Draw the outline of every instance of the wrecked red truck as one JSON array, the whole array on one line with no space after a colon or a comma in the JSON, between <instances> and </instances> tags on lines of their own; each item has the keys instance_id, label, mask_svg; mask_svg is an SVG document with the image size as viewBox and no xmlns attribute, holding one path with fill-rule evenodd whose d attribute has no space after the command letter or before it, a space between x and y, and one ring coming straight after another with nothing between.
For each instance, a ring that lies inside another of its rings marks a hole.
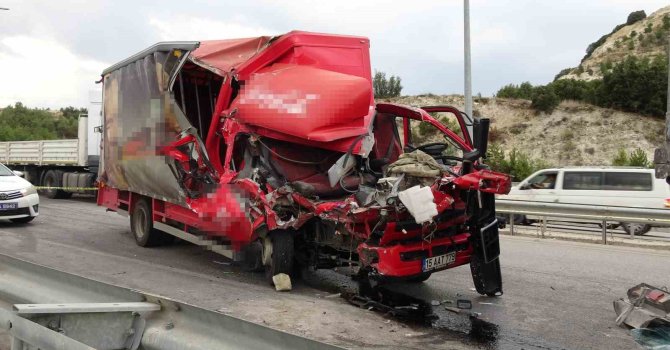
<instances>
[{"instance_id":1,"label":"wrecked red truck","mask_svg":"<svg viewBox=\"0 0 670 350\"><path fill-rule=\"evenodd\" d=\"M472 119L451 106L416 107L374 102L368 38L293 31L282 36L194 42L161 42L108 68L102 73L104 131L97 203L130 218L131 231L140 247L170 243L175 237L204 246L256 270L265 270L269 280L281 273L290 275L303 268L350 267L360 279L381 282L422 282L435 272L469 263L478 293L489 295L502 294L494 195L510 191L510 176L490 171L484 163L489 120L481 118ZM473 126L473 137L466 129Z\"/></svg>"}]
</instances>

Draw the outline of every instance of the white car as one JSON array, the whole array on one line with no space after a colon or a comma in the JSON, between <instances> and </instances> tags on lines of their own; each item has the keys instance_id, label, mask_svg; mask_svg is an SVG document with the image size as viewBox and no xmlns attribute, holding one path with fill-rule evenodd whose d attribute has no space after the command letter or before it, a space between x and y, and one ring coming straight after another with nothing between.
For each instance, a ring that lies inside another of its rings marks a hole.
<instances>
[{"instance_id":1,"label":"white car","mask_svg":"<svg viewBox=\"0 0 670 350\"><path fill-rule=\"evenodd\" d=\"M31 221L38 215L39 199L36 188L28 181L20 177L21 172L14 172L0 163L0 219L8 219L16 223L27 223Z\"/></svg>"},{"instance_id":2,"label":"white car","mask_svg":"<svg viewBox=\"0 0 670 350\"><path fill-rule=\"evenodd\" d=\"M573 167L540 170L513 187L508 195L498 198L531 201L618 206L649 208L664 208L670 206L670 188L664 179L656 179L653 169L626 167ZM650 230L651 226L647 224L627 223L621 222L621 227L629 234L643 235ZM515 223L527 223L540 219L539 217L515 216ZM550 218L557 221L575 221L575 219Z\"/></svg>"}]
</instances>

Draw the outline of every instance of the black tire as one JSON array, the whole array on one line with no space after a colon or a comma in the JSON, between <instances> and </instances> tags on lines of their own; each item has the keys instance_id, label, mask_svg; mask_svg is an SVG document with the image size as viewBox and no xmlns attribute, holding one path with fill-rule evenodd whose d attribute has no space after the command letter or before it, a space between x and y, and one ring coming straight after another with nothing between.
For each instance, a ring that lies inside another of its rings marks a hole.
<instances>
[{"instance_id":1,"label":"black tire","mask_svg":"<svg viewBox=\"0 0 670 350\"><path fill-rule=\"evenodd\" d=\"M427 272L407 279L406 281L410 283L421 283L429 279L432 274L431 272Z\"/></svg>"},{"instance_id":2,"label":"black tire","mask_svg":"<svg viewBox=\"0 0 670 350\"><path fill-rule=\"evenodd\" d=\"M136 242L139 246L148 247L158 246L167 243L172 237L166 233L153 228L151 205L147 199L141 199L135 203L135 204L130 215L130 220L131 232L132 232Z\"/></svg>"},{"instance_id":3,"label":"black tire","mask_svg":"<svg viewBox=\"0 0 670 350\"><path fill-rule=\"evenodd\" d=\"M265 250L269 243L271 251L263 253L268 255L264 260L266 277L270 284L274 285L272 280L273 276L282 273L289 275L293 272L294 256L294 236L292 231L276 230L278 231L271 232L265 239L267 240Z\"/></svg>"},{"instance_id":4,"label":"black tire","mask_svg":"<svg viewBox=\"0 0 670 350\"><path fill-rule=\"evenodd\" d=\"M651 230L651 226L647 224L631 223L626 223L622 222L621 225L622 229L628 234L630 235L631 233L635 235L640 236L645 234Z\"/></svg>"},{"instance_id":5,"label":"black tire","mask_svg":"<svg viewBox=\"0 0 670 350\"><path fill-rule=\"evenodd\" d=\"M524 215L513 215L514 224L517 225L522 225L527 226L531 224L531 221L527 219L528 218Z\"/></svg>"},{"instance_id":6,"label":"black tire","mask_svg":"<svg viewBox=\"0 0 670 350\"><path fill-rule=\"evenodd\" d=\"M29 216L27 217L10 219L10 221L14 223L23 224L28 223L35 219L35 217L33 216Z\"/></svg>"},{"instance_id":7,"label":"black tire","mask_svg":"<svg viewBox=\"0 0 670 350\"><path fill-rule=\"evenodd\" d=\"M620 225L621 224L609 223L607 225L607 229L617 229ZM602 229L603 226L602 223L598 223L598 226Z\"/></svg>"},{"instance_id":8,"label":"black tire","mask_svg":"<svg viewBox=\"0 0 670 350\"><path fill-rule=\"evenodd\" d=\"M43 181L43 186L50 187L61 187L62 185L63 171L59 170L50 170L45 173ZM68 192L58 189L46 189L42 190L45 196L52 199L66 199L71 197L73 193Z\"/></svg>"}]
</instances>

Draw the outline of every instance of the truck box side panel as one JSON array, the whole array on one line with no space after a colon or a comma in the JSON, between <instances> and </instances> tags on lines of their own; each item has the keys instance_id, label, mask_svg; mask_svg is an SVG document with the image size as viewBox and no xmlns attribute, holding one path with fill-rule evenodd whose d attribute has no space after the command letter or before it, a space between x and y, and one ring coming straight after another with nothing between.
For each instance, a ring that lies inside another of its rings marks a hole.
<instances>
[{"instance_id":1,"label":"truck box side panel","mask_svg":"<svg viewBox=\"0 0 670 350\"><path fill-rule=\"evenodd\" d=\"M161 154L161 149L166 145L177 140L177 135L191 126L175 102L167 88L169 77L163 70L163 65L169 53L164 51L156 51L138 60L108 73L104 77L104 100L103 109L104 125L103 148L103 165L100 170L100 180L109 186L142 194L155 198L175 203L185 203L185 196L167 163L171 160Z\"/></svg>"},{"instance_id":2,"label":"truck box side panel","mask_svg":"<svg viewBox=\"0 0 670 350\"><path fill-rule=\"evenodd\" d=\"M54 165L78 165L78 139L66 139L64 140L17 141L0 142L0 158L4 164Z\"/></svg>"}]
</instances>

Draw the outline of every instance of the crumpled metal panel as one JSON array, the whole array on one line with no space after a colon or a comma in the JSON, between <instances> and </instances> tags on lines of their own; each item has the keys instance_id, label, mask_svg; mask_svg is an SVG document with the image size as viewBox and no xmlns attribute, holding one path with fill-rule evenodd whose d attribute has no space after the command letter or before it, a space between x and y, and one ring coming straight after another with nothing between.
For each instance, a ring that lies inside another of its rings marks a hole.
<instances>
[{"instance_id":1,"label":"crumpled metal panel","mask_svg":"<svg viewBox=\"0 0 670 350\"><path fill-rule=\"evenodd\" d=\"M128 190L175 203L185 203L185 195L168 165L169 159L158 152L161 148L177 139L178 134L191 126L166 89L169 76L162 71L168 52L156 52L112 72L104 76L104 110L103 159L99 175L100 181L110 186L123 190Z\"/></svg>"},{"instance_id":2,"label":"crumpled metal panel","mask_svg":"<svg viewBox=\"0 0 670 350\"><path fill-rule=\"evenodd\" d=\"M246 61L264 48L266 44L270 41L271 37L267 36L260 37L237 39L201 41L199 47L191 53L190 60L202 67L222 76Z\"/></svg>"}]
</instances>

